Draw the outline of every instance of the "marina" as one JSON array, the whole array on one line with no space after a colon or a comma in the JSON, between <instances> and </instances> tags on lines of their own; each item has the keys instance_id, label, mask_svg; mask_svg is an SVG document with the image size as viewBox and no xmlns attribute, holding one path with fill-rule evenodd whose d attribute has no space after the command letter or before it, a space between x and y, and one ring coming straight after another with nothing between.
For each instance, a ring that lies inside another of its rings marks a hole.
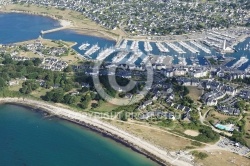
<instances>
[{"instance_id":1,"label":"marina","mask_svg":"<svg viewBox=\"0 0 250 166\"><path fill-rule=\"evenodd\" d=\"M231 68L240 68L243 64L247 63L249 59L247 57L243 56L236 62L236 63L231 66Z\"/></svg>"},{"instance_id":2,"label":"marina","mask_svg":"<svg viewBox=\"0 0 250 166\"><path fill-rule=\"evenodd\" d=\"M186 58L182 57L178 57L179 62L177 63L182 66L186 66L187 65Z\"/></svg>"},{"instance_id":3,"label":"marina","mask_svg":"<svg viewBox=\"0 0 250 166\"><path fill-rule=\"evenodd\" d=\"M142 63L146 63L150 60L150 56L145 56L142 61Z\"/></svg>"},{"instance_id":4,"label":"marina","mask_svg":"<svg viewBox=\"0 0 250 166\"><path fill-rule=\"evenodd\" d=\"M175 51L180 54L185 54L186 52L181 49L181 48L177 46L173 43L166 43L167 45Z\"/></svg>"},{"instance_id":5,"label":"marina","mask_svg":"<svg viewBox=\"0 0 250 166\"><path fill-rule=\"evenodd\" d=\"M160 51L161 52L165 53L170 51L161 43L160 42L156 42L156 45L157 47Z\"/></svg>"},{"instance_id":6,"label":"marina","mask_svg":"<svg viewBox=\"0 0 250 166\"><path fill-rule=\"evenodd\" d=\"M211 54L211 51L205 47L198 43L194 41L190 41L191 45L192 44L203 51L208 54Z\"/></svg>"},{"instance_id":7,"label":"marina","mask_svg":"<svg viewBox=\"0 0 250 166\"><path fill-rule=\"evenodd\" d=\"M84 55L87 56L89 56L93 54L99 50L101 48L97 45L99 44L94 44L96 45L93 45L90 49L86 51Z\"/></svg>"},{"instance_id":8,"label":"marina","mask_svg":"<svg viewBox=\"0 0 250 166\"><path fill-rule=\"evenodd\" d=\"M181 41L180 43L179 41L179 44L191 52L195 54L195 53L199 53L200 52L196 49L192 47L186 43Z\"/></svg>"},{"instance_id":9,"label":"marina","mask_svg":"<svg viewBox=\"0 0 250 166\"><path fill-rule=\"evenodd\" d=\"M89 48L90 44L88 43L83 43L82 45L77 48L80 50L86 50L88 46Z\"/></svg>"},{"instance_id":10,"label":"marina","mask_svg":"<svg viewBox=\"0 0 250 166\"><path fill-rule=\"evenodd\" d=\"M122 61L129 53L124 51L119 52L116 56L113 57L112 62L114 63L118 63Z\"/></svg>"},{"instance_id":11,"label":"marina","mask_svg":"<svg viewBox=\"0 0 250 166\"><path fill-rule=\"evenodd\" d=\"M149 52L150 54L158 56L164 52L168 52L168 55L173 58L173 65L178 64L178 59L176 56L181 54L181 56L185 57L188 65L206 65L206 60L203 59L203 57L209 55L222 56L218 49L215 49L215 47L207 47L201 43L205 40L201 39L200 41L195 39L189 41L179 40L200 51L200 53L196 56L190 55L189 50L182 50L178 43L156 40L148 41L153 50ZM99 55L98 51L101 49L109 48L116 45L115 41L110 40L103 38L81 34L75 32L71 30L63 30L50 33L42 35L44 39L56 40L69 41L80 43L71 47L76 51L86 57L91 55L91 59L95 60ZM27 19L23 21L29 27L25 28L25 32L20 32L19 27L15 27L14 20L12 27L17 28L10 32L4 32L10 28L5 26L5 29L0 29L1 32L11 34L10 38L7 38L3 35L0 40L2 45L9 44L28 40L35 39L39 36L41 29L52 29L57 27L57 25L49 21L40 28L28 28L33 26L29 25L30 17L35 18L38 16L31 16L24 14L20 14ZM231 57L239 60L242 55L246 55L248 59L250 58L247 52L249 52L250 39L246 38L241 40L236 46L236 43L234 47L235 53L225 53L224 57ZM117 43L121 43L118 49L122 50L130 47L134 49L141 50L145 54L149 53L144 46L146 41L142 40L133 40L125 39L121 41L123 42L118 41ZM232 45L233 40L236 40L234 36L239 36L240 34L247 33L247 29L245 33L245 31L234 32L228 31L228 37L225 33L217 34L226 40L230 38L232 39L226 43L226 49L228 45ZM249 61L243 65L238 69L245 70L250 63ZM110 55L106 57L106 60L110 62L114 61L111 53ZM223 43L214 42L215 45L218 44L217 47L223 47ZM225 65L231 67L236 61L232 61ZM15 16L17 14L10 14L8 20ZM84 49L85 46L82 44L86 44L89 43L89 46ZM99 47L92 48L97 42ZM203 38L209 42L213 42L205 37ZM216 35L211 35L211 37L216 38ZM221 33L219 32L210 32L213 33ZM144 55L142 59L146 58ZM85 51L82 53L83 49ZM173 47L169 47L169 45ZM12 39L15 38L15 40Z\"/></svg>"},{"instance_id":12,"label":"marina","mask_svg":"<svg viewBox=\"0 0 250 166\"><path fill-rule=\"evenodd\" d=\"M250 73L250 65L248 65L248 66L245 70L246 73Z\"/></svg>"},{"instance_id":13,"label":"marina","mask_svg":"<svg viewBox=\"0 0 250 166\"><path fill-rule=\"evenodd\" d=\"M147 52L149 52L153 50L152 47L148 41L144 42L144 50Z\"/></svg>"},{"instance_id":14,"label":"marina","mask_svg":"<svg viewBox=\"0 0 250 166\"><path fill-rule=\"evenodd\" d=\"M133 41L130 48L132 50L138 50L139 48L139 42L137 41Z\"/></svg>"},{"instance_id":15,"label":"marina","mask_svg":"<svg viewBox=\"0 0 250 166\"><path fill-rule=\"evenodd\" d=\"M189 58L192 63L192 65L197 66L195 65L199 65L199 58L198 60L197 56L192 56Z\"/></svg>"},{"instance_id":16,"label":"marina","mask_svg":"<svg viewBox=\"0 0 250 166\"><path fill-rule=\"evenodd\" d=\"M172 65L173 57L169 56L165 56L163 55L159 57L160 56L154 56L154 55L150 57L150 60L152 64L156 65L160 65L161 67L161 68L165 66L166 68L166 66L170 66Z\"/></svg>"},{"instance_id":17,"label":"marina","mask_svg":"<svg viewBox=\"0 0 250 166\"><path fill-rule=\"evenodd\" d=\"M139 57L143 54L142 53L141 51L138 51L136 52L130 56L130 57L126 63L130 64L134 64L138 58L141 58Z\"/></svg>"},{"instance_id":18,"label":"marina","mask_svg":"<svg viewBox=\"0 0 250 166\"><path fill-rule=\"evenodd\" d=\"M100 61L104 60L106 58L116 50L112 47L105 49L99 53L96 59Z\"/></svg>"},{"instance_id":19,"label":"marina","mask_svg":"<svg viewBox=\"0 0 250 166\"><path fill-rule=\"evenodd\" d=\"M161 56L157 59L156 64L163 64L163 62L165 58L165 56Z\"/></svg>"},{"instance_id":20,"label":"marina","mask_svg":"<svg viewBox=\"0 0 250 166\"><path fill-rule=\"evenodd\" d=\"M127 40L124 40L122 44L120 46L121 49L126 49L127 47Z\"/></svg>"}]
</instances>

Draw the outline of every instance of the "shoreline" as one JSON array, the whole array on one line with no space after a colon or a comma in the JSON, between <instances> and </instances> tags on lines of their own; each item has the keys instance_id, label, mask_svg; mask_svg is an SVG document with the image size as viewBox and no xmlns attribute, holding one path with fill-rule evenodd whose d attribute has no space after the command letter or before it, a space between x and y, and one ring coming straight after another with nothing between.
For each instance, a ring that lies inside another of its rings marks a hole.
<instances>
[{"instance_id":1,"label":"shoreline","mask_svg":"<svg viewBox=\"0 0 250 166\"><path fill-rule=\"evenodd\" d=\"M107 31L95 29L85 28L83 28L76 26L72 20L60 19L55 16L56 15L51 15L43 13L37 13L26 10L14 10L16 9L8 10L1 10L0 8L0 14L3 13L20 13L32 15L47 17L53 19L58 22L60 26L59 28L62 28L62 30L70 30L82 35L93 36L105 39L114 41L116 43L114 44L120 43L124 40L142 41L145 42L145 41L152 42L171 42L186 41L195 40L198 38L192 38L184 39L183 37L187 35L169 35L163 36L164 38L168 38L170 39L161 40L153 39L151 38L157 37L161 37L161 36L141 36L141 38L136 37L124 36L120 39L119 40L119 36L115 37L111 35L111 36L107 33L113 33L108 30ZM244 35L240 37L230 46L233 47L237 45L245 40L250 37L249 35ZM182 38L185 40L180 40L180 38ZM54 28L52 29L56 29L58 28Z\"/></svg>"},{"instance_id":2,"label":"shoreline","mask_svg":"<svg viewBox=\"0 0 250 166\"><path fill-rule=\"evenodd\" d=\"M50 103L46 103L42 101L38 101L24 98L0 98L0 104L14 104L32 108L35 110L40 110L57 117L83 126L94 131L99 133L120 143L130 148L134 151L138 153L142 154L147 157L161 165L182 165L189 166L193 165L188 162L180 160L177 160L171 156L165 151L139 138L124 131L102 121L96 118L88 117L83 113L77 112L64 108L52 105Z\"/></svg>"},{"instance_id":3,"label":"shoreline","mask_svg":"<svg viewBox=\"0 0 250 166\"><path fill-rule=\"evenodd\" d=\"M75 26L73 22L70 20L66 20L57 18L56 16L47 14L39 13L32 12L24 10L6 10L8 11L2 10L0 8L0 14L17 13L32 15L38 16L47 17L54 20L54 21L58 21L58 23L60 26L61 27L53 28L51 30L59 28L62 28L62 30L71 30L75 32L76 33L83 35L93 36L109 40L111 40L117 43L118 41L119 40L115 38L105 34L106 32L99 31L95 29L82 28Z\"/></svg>"}]
</instances>

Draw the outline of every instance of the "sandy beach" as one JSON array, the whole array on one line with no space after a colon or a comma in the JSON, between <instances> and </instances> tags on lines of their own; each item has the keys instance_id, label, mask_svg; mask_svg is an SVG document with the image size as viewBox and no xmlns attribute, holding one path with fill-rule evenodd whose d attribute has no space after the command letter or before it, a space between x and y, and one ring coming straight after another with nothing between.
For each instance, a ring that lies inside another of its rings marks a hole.
<instances>
[{"instance_id":1,"label":"sandy beach","mask_svg":"<svg viewBox=\"0 0 250 166\"><path fill-rule=\"evenodd\" d=\"M125 143L134 149L156 161L164 165L190 166L193 165L192 164L173 157L167 152L139 138L124 131L104 122L96 118L92 117L88 117L86 114L59 107L46 102L20 98L1 98L0 103L8 103L19 104L29 106L34 108L41 109L51 114L67 120L75 122L94 129L110 136L110 137Z\"/></svg>"}]
</instances>

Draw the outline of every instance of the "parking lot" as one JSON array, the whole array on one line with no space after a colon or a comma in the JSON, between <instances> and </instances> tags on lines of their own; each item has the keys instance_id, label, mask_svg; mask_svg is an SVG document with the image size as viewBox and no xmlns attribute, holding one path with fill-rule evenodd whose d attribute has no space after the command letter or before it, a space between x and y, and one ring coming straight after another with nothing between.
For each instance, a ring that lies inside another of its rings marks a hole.
<instances>
[{"instance_id":1,"label":"parking lot","mask_svg":"<svg viewBox=\"0 0 250 166\"><path fill-rule=\"evenodd\" d=\"M217 144L217 146L221 147L236 153L240 155L244 156L250 152L250 149L248 147L244 146L239 143L232 141L227 138L222 138Z\"/></svg>"}]
</instances>

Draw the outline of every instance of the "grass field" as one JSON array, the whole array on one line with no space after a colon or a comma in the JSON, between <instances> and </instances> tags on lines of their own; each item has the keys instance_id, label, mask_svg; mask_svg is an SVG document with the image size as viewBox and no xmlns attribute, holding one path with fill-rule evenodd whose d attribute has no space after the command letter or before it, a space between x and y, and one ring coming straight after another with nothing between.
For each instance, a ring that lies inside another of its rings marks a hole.
<instances>
[{"instance_id":1,"label":"grass field","mask_svg":"<svg viewBox=\"0 0 250 166\"><path fill-rule=\"evenodd\" d=\"M201 90L196 87L190 86L186 87L188 88L189 92L188 96L196 102L198 102L199 99L202 94L202 90Z\"/></svg>"},{"instance_id":2,"label":"grass field","mask_svg":"<svg viewBox=\"0 0 250 166\"><path fill-rule=\"evenodd\" d=\"M108 120L108 122L115 126L124 130L145 140L150 142L155 145L163 148L167 150L178 150L185 149L188 147L193 147L193 145L191 143L192 141L172 135L166 132L163 132L159 130L150 128L146 126L138 125L135 123L132 124L128 123L120 122L118 121Z\"/></svg>"},{"instance_id":3,"label":"grass field","mask_svg":"<svg viewBox=\"0 0 250 166\"><path fill-rule=\"evenodd\" d=\"M100 106L94 109L92 109L92 111L99 112L109 112L118 107L119 107L119 106L111 104L112 103L107 102L103 102Z\"/></svg>"},{"instance_id":4,"label":"grass field","mask_svg":"<svg viewBox=\"0 0 250 166\"><path fill-rule=\"evenodd\" d=\"M198 160L197 162L204 166L249 166L250 164L249 159L245 158L247 157L240 156L236 154L230 152L224 151L211 151L209 152L203 151L201 152L206 152L208 155L208 157L202 160Z\"/></svg>"},{"instance_id":5,"label":"grass field","mask_svg":"<svg viewBox=\"0 0 250 166\"><path fill-rule=\"evenodd\" d=\"M213 110L209 111L209 112L206 119L208 120L206 121L213 120L225 120L232 117L233 116L224 115L220 113L219 113L216 111Z\"/></svg>"},{"instance_id":6,"label":"grass field","mask_svg":"<svg viewBox=\"0 0 250 166\"><path fill-rule=\"evenodd\" d=\"M22 82L18 82L20 83L17 85L9 86L9 90L12 91L19 91L22 86Z\"/></svg>"},{"instance_id":7,"label":"grass field","mask_svg":"<svg viewBox=\"0 0 250 166\"><path fill-rule=\"evenodd\" d=\"M250 147L250 114L249 114L243 119L246 121L245 125L245 129L244 127L246 134L245 136L244 139L249 147Z\"/></svg>"},{"instance_id":8,"label":"grass field","mask_svg":"<svg viewBox=\"0 0 250 166\"><path fill-rule=\"evenodd\" d=\"M51 89L48 89L42 88L41 87L31 93L31 95L37 98L41 98L42 95L43 97L46 93L47 92L51 91Z\"/></svg>"}]
</instances>

